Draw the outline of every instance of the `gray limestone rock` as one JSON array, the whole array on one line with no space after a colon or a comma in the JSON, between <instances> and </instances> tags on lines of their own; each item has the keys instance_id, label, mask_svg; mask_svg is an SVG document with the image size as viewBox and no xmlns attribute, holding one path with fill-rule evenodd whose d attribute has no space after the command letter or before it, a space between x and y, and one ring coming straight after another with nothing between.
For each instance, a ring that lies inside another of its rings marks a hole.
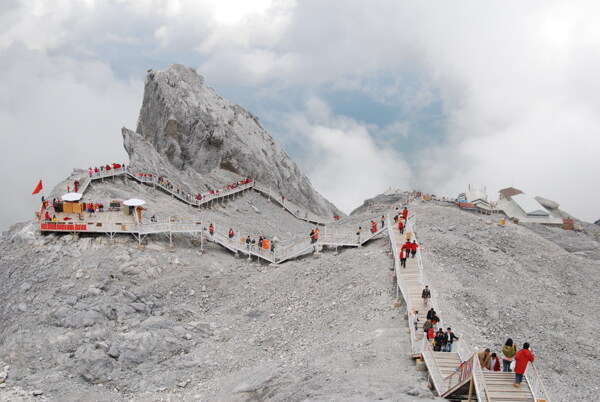
<instances>
[{"instance_id":1,"label":"gray limestone rock","mask_svg":"<svg viewBox=\"0 0 600 402\"><path fill-rule=\"evenodd\" d=\"M199 185L211 186L210 176L219 175L218 171L230 172L243 177L250 177L275 189L287 198L322 216L342 215L336 207L316 192L308 179L297 166L259 123L258 118L248 111L219 96L194 69L181 65L172 65L164 70L150 70L146 78L144 96L136 132L123 129L125 147L129 154L131 167L151 170L169 177L174 177L187 182L190 192L200 190Z\"/></svg>"}]
</instances>

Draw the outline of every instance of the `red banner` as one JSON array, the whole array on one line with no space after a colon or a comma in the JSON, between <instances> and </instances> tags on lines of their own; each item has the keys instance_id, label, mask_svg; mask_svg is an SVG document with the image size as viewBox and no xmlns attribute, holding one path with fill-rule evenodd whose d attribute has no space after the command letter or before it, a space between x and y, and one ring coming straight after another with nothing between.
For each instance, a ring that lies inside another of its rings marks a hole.
<instances>
[{"instance_id":1,"label":"red banner","mask_svg":"<svg viewBox=\"0 0 600 402\"><path fill-rule=\"evenodd\" d=\"M39 193L43 188L42 180L39 180L39 182L32 193L32 195Z\"/></svg>"}]
</instances>

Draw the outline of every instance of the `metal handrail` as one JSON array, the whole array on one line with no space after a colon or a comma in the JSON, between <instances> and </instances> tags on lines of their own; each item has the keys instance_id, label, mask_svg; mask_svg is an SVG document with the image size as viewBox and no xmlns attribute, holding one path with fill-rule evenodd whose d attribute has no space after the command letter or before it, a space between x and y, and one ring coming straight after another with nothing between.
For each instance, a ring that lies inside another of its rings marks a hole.
<instances>
[{"instance_id":1,"label":"metal handrail","mask_svg":"<svg viewBox=\"0 0 600 402\"><path fill-rule=\"evenodd\" d=\"M470 358L462 362L460 366L451 374L444 378L446 388L445 393L468 378L472 377L473 367L473 361L475 357L473 354Z\"/></svg>"},{"instance_id":2,"label":"metal handrail","mask_svg":"<svg viewBox=\"0 0 600 402\"><path fill-rule=\"evenodd\" d=\"M489 402L489 397L486 388L482 369L480 365L478 356L474 353L473 366L473 370L472 372L473 376L473 380L475 391L477 395L477 400L480 402Z\"/></svg>"},{"instance_id":3,"label":"metal handrail","mask_svg":"<svg viewBox=\"0 0 600 402\"><path fill-rule=\"evenodd\" d=\"M548 402L550 401L549 394L546 389L542 381L540 376L534 363L529 363L531 369L526 371L525 376L530 389L535 400L543 400Z\"/></svg>"},{"instance_id":4,"label":"metal handrail","mask_svg":"<svg viewBox=\"0 0 600 402\"><path fill-rule=\"evenodd\" d=\"M432 380L434 386L439 396L441 396L445 391L442 387L445 383L441 370L438 365L433 354L429 341L425 338L423 338L422 345L422 356L425 361L429 371L429 374Z\"/></svg>"}]
</instances>

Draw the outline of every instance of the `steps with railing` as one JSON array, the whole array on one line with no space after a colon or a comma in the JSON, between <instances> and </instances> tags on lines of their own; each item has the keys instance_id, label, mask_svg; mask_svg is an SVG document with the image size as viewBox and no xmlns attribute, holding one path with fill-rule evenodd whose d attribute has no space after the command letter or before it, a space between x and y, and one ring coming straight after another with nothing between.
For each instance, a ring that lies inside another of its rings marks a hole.
<instances>
[{"instance_id":1,"label":"steps with railing","mask_svg":"<svg viewBox=\"0 0 600 402\"><path fill-rule=\"evenodd\" d=\"M422 357L429 371L431 381L438 395L452 399L461 399L468 393L479 401L512 401L539 400L549 401L549 397L534 365L530 363L530 368L526 373L525 378L520 388L514 388L514 373L491 372L485 371L481 368L476 354L471 351L462 336L453 345L453 352L435 352L419 330L415 331L413 324L409 322L412 350L413 357ZM408 258L406 268L400 268L398 253L403 241L395 229L388 232L394 257L394 269L396 274L398 291L403 297L409 317L413 309L421 309L423 302L420 296L422 288L428 283L426 275L423 268L422 249L418 251L415 258ZM406 224L406 236L410 233L411 239L416 239L414 222L417 216L412 215ZM425 307L433 306L439 316L443 318L434 293L432 289L432 297L429 305ZM392 223L388 214L387 221L389 227ZM424 317L422 311L418 318Z\"/></svg>"}]
</instances>

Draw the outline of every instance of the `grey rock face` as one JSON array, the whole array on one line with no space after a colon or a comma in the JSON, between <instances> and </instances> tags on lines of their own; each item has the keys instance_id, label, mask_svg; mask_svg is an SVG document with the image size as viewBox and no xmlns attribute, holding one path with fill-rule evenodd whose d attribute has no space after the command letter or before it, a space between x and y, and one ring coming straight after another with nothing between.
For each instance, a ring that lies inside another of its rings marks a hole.
<instances>
[{"instance_id":1,"label":"grey rock face","mask_svg":"<svg viewBox=\"0 0 600 402\"><path fill-rule=\"evenodd\" d=\"M175 174L188 171L201 175L200 182L204 184L210 176L222 171L232 172L243 177L249 177L274 188L284 196L318 214L328 216L339 213L336 207L315 191L308 179L286 153L262 127L255 116L247 110L224 99L206 85L203 78L194 69L179 65L173 65L162 71L151 70L146 77L144 96L136 133L123 128L125 147L129 153L132 166L149 169L160 166L164 172L165 162L176 170ZM155 149L161 158L156 158L151 148Z\"/></svg>"}]
</instances>

